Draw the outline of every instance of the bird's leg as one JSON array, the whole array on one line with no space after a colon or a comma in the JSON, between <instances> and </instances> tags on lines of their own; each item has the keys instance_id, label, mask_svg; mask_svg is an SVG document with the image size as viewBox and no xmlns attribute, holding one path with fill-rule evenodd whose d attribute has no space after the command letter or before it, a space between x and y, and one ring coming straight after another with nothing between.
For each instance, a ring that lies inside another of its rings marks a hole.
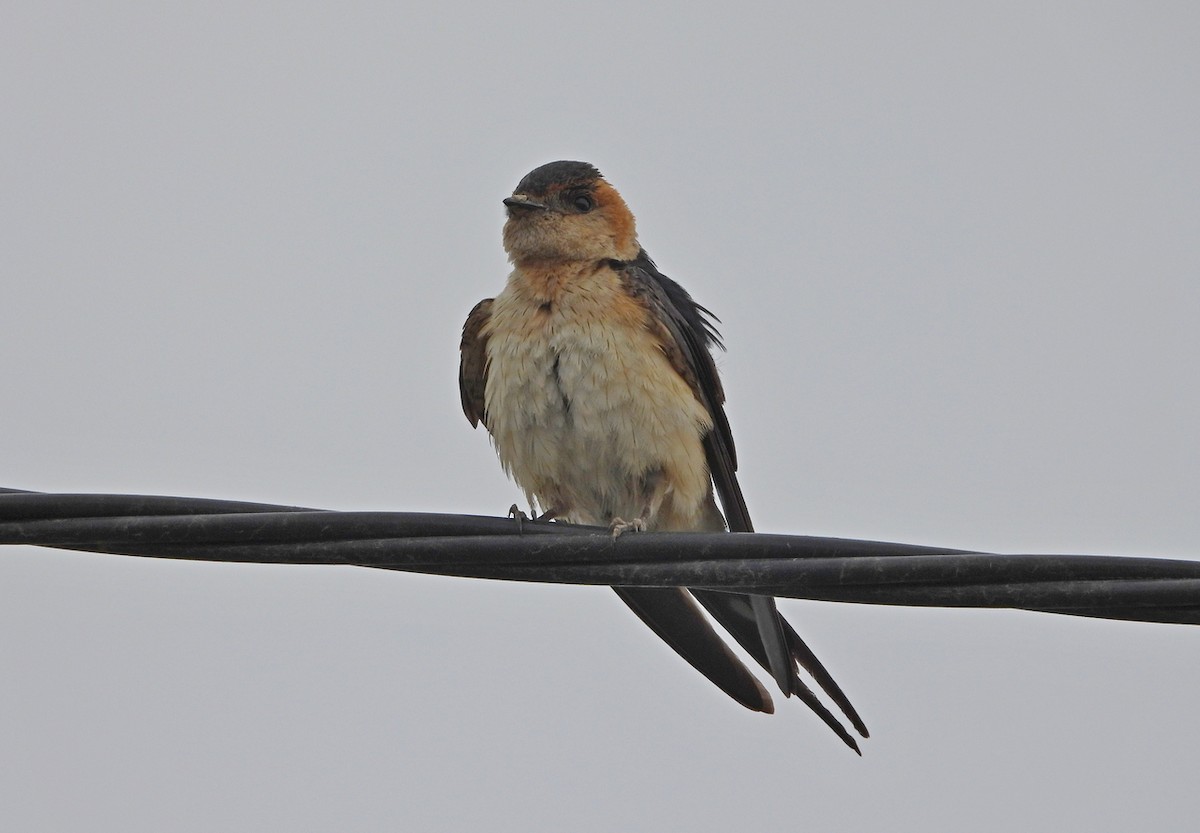
<instances>
[{"instance_id":1,"label":"bird's leg","mask_svg":"<svg viewBox=\"0 0 1200 833\"><path fill-rule=\"evenodd\" d=\"M647 528L646 522L641 516L630 521L625 521L619 517L614 517L610 525L611 534L614 539L619 537L626 532L645 532Z\"/></svg>"},{"instance_id":2,"label":"bird's leg","mask_svg":"<svg viewBox=\"0 0 1200 833\"><path fill-rule=\"evenodd\" d=\"M524 522L529 521L535 522L542 521L550 521L567 514L567 510L562 509L558 506L552 506L548 509L540 514L536 513L531 517L521 510L515 502L509 509L507 513L508 517L512 518L517 522L519 531L523 531L523 526Z\"/></svg>"},{"instance_id":3,"label":"bird's leg","mask_svg":"<svg viewBox=\"0 0 1200 833\"><path fill-rule=\"evenodd\" d=\"M524 522L529 520L528 516L524 511L519 508L518 504L514 503L510 507L506 515L516 521L517 525L518 533L523 532Z\"/></svg>"},{"instance_id":4,"label":"bird's leg","mask_svg":"<svg viewBox=\"0 0 1200 833\"><path fill-rule=\"evenodd\" d=\"M613 539L626 532L644 532L652 526L657 517L668 490L668 485L661 469L656 469L643 475L641 481L642 489L645 499L640 514L630 522L617 517L613 518L610 526Z\"/></svg>"}]
</instances>

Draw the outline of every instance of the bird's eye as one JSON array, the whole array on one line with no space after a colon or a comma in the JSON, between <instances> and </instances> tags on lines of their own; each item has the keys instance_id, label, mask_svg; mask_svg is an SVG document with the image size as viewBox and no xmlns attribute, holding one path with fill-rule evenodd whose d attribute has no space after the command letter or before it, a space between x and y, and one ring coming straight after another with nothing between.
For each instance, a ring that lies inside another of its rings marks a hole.
<instances>
[{"instance_id":1,"label":"bird's eye","mask_svg":"<svg viewBox=\"0 0 1200 833\"><path fill-rule=\"evenodd\" d=\"M581 195L576 197L572 201L572 205L581 213L586 213L592 210L595 204L592 198L586 195Z\"/></svg>"}]
</instances>

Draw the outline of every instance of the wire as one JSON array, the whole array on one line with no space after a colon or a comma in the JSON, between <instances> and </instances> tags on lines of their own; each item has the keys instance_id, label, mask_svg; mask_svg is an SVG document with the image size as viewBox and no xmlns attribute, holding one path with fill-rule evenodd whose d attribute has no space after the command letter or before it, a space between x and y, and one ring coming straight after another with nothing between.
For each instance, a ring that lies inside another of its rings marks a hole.
<instances>
[{"instance_id":1,"label":"wire","mask_svg":"<svg viewBox=\"0 0 1200 833\"><path fill-rule=\"evenodd\" d=\"M677 586L839 602L918 606L1011 608L1112 619L1200 624L1200 561L1084 555L992 554L893 543L755 533L662 533L627 535L615 539L603 528L465 515L386 512L345 512L212 499L144 495L46 494L0 488L0 544L22 544L111 554L210 561L297 564L335 564L499 580L650 587Z\"/></svg>"}]
</instances>

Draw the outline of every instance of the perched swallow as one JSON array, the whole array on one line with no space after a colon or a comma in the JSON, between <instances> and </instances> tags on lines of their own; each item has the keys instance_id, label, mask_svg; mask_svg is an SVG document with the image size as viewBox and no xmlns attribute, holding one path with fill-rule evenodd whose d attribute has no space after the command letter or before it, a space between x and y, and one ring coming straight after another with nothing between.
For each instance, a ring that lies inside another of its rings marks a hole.
<instances>
[{"instance_id":1,"label":"perched swallow","mask_svg":"<svg viewBox=\"0 0 1200 833\"><path fill-rule=\"evenodd\" d=\"M460 380L463 410L473 427L484 422L503 466L543 518L610 526L616 535L626 531L725 531L754 531L736 476L736 456L711 347L722 347L712 315L675 282L661 273L638 242L633 215L622 198L591 164L561 160L534 169L503 202L508 211L502 239L513 268L503 291L473 308L462 330ZM614 588L623 601L681 656L739 703L755 711L774 712L771 696L710 625L697 601L773 676L785 696L796 694L857 753L855 738L797 676L799 663L865 738L868 731L838 685L778 611L771 597L677 588Z\"/></svg>"}]
</instances>

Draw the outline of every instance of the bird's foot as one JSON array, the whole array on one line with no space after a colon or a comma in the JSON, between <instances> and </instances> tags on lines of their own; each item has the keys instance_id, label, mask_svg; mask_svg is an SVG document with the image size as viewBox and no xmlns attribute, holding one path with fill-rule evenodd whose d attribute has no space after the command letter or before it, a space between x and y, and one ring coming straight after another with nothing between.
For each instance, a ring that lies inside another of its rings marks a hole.
<instances>
[{"instance_id":1,"label":"bird's foot","mask_svg":"<svg viewBox=\"0 0 1200 833\"><path fill-rule=\"evenodd\" d=\"M564 514L562 510L552 507L546 511L540 514L534 513L532 517L520 509L518 505L514 503L507 512L507 516L511 518L517 522L519 531L523 531L523 524L528 521L531 522L549 522L555 520Z\"/></svg>"},{"instance_id":2,"label":"bird's foot","mask_svg":"<svg viewBox=\"0 0 1200 833\"><path fill-rule=\"evenodd\" d=\"M618 517L613 519L610 526L611 534L614 539L619 537L626 532L645 532L648 528L646 520L640 517L627 522Z\"/></svg>"},{"instance_id":3,"label":"bird's foot","mask_svg":"<svg viewBox=\"0 0 1200 833\"><path fill-rule=\"evenodd\" d=\"M515 520L517 524L518 532L523 532L523 526L526 521L530 520L527 514L514 502L507 512L507 516Z\"/></svg>"}]
</instances>

